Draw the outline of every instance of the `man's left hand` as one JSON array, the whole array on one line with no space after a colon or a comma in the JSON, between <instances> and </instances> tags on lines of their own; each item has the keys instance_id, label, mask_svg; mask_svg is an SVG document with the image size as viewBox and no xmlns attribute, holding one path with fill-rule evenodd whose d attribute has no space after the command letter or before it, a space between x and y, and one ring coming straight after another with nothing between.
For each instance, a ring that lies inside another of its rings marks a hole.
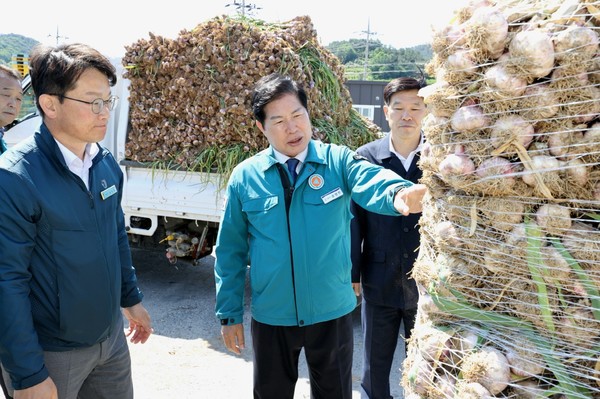
<instances>
[{"instance_id":1,"label":"man's left hand","mask_svg":"<svg viewBox=\"0 0 600 399\"><path fill-rule=\"evenodd\" d=\"M129 332L125 335L129 336L132 335L130 342L135 344L140 343L145 343L153 332L151 319L147 311L141 303L140 303L128 308L123 308L123 312L129 323Z\"/></svg>"}]
</instances>

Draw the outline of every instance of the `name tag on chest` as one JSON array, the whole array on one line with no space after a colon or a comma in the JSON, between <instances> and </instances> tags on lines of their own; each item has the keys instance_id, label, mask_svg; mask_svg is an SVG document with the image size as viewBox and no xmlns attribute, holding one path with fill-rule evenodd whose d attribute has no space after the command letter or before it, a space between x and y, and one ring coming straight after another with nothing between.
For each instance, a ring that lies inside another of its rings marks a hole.
<instances>
[{"instance_id":1,"label":"name tag on chest","mask_svg":"<svg viewBox=\"0 0 600 399\"><path fill-rule=\"evenodd\" d=\"M344 195L342 191L339 187L321 196L321 198L324 204L327 204L332 201Z\"/></svg>"},{"instance_id":2,"label":"name tag on chest","mask_svg":"<svg viewBox=\"0 0 600 399\"><path fill-rule=\"evenodd\" d=\"M116 189L115 185L111 185L113 186L109 187L101 192L100 194L102 199L105 200L113 195L117 193L117 189Z\"/></svg>"}]
</instances>

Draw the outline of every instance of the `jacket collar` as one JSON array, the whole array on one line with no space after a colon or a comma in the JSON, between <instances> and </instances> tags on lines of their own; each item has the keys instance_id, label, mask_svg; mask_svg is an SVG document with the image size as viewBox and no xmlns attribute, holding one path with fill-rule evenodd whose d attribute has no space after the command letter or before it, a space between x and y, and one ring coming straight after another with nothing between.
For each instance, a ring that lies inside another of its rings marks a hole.
<instances>
[{"instance_id":1,"label":"jacket collar","mask_svg":"<svg viewBox=\"0 0 600 399\"><path fill-rule=\"evenodd\" d=\"M384 159L388 159L393 157L398 158L390 151L389 144L389 138L387 135L380 139L378 140L378 144L377 146L375 155L377 160L381 163Z\"/></svg>"},{"instance_id":2,"label":"jacket collar","mask_svg":"<svg viewBox=\"0 0 600 399\"><path fill-rule=\"evenodd\" d=\"M48 156L49 159L56 164L68 170L68 167L64 157L54 138L45 124L46 123L41 123L39 131L35 135L35 139L41 151ZM102 158L107 155L108 151L107 149L103 148L96 143L93 144L99 146L99 152L93 157L92 165L97 163Z\"/></svg>"},{"instance_id":3,"label":"jacket collar","mask_svg":"<svg viewBox=\"0 0 600 399\"><path fill-rule=\"evenodd\" d=\"M405 169L401 161L390 149L390 139L388 135L378 140L374 153L374 156L379 164L384 164L386 160L392 165L399 171L405 171L408 175L412 175L418 168L417 164L420 158L420 150L417 151L414 157L408 170ZM422 140L420 146L424 141L423 132L421 132ZM402 177L406 177L406 174L401 173Z\"/></svg>"},{"instance_id":4,"label":"jacket collar","mask_svg":"<svg viewBox=\"0 0 600 399\"><path fill-rule=\"evenodd\" d=\"M324 147L321 143L311 139L308 144L308 149L306 157L304 161L305 164L311 163L322 164L326 164L326 159L324 151ZM256 157L258 161L260 170L263 172L279 162L275 157L273 146L270 146L256 154Z\"/></svg>"}]
</instances>

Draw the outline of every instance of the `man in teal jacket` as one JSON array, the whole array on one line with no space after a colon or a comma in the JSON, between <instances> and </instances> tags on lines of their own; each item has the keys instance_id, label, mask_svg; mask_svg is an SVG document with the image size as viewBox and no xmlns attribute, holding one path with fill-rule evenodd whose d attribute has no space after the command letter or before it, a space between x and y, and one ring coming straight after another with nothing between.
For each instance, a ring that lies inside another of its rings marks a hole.
<instances>
[{"instance_id":1,"label":"man in teal jacket","mask_svg":"<svg viewBox=\"0 0 600 399\"><path fill-rule=\"evenodd\" d=\"M312 398L349 399L353 396L351 379L353 338L351 313L357 304L351 282L350 235L349 223L352 217L349 206L351 198L369 211L398 216L421 211L421 200L426 190L423 185L411 183L390 171L369 163L347 148L311 140L312 132L306 94L302 87L288 77L273 74L260 79L255 88L252 105L257 127L267 136L270 147L237 166L233 171L227 186L227 200L216 245L216 315L221 320L223 341L230 351L239 354L244 347L243 317L245 277L249 258L252 302L252 336L254 360L254 398L292 399L298 375L298 356L304 348L310 373Z\"/></svg>"},{"instance_id":2,"label":"man in teal jacket","mask_svg":"<svg viewBox=\"0 0 600 399\"><path fill-rule=\"evenodd\" d=\"M37 132L0 157L0 315L0 360L14 392L14 398L67 399L133 399L130 355L124 332L122 309L129 322L132 343L145 342L152 332L151 320L143 305L132 262L121 204L123 174L112 155L97 143L104 138L110 113L116 102L109 88L116 83L115 69L108 59L92 48L79 44L67 44L56 48L41 46L33 49L30 66L33 89L43 122Z\"/></svg>"}]
</instances>

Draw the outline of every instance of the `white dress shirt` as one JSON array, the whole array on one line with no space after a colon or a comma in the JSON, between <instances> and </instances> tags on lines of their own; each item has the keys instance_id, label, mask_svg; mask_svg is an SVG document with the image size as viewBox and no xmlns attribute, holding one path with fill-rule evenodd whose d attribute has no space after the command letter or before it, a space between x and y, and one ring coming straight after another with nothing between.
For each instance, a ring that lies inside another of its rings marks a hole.
<instances>
[{"instance_id":1,"label":"white dress shirt","mask_svg":"<svg viewBox=\"0 0 600 399\"><path fill-rule=\"evenodd\" d=\"M55 140L61 152L70 171L79 177L84 183L86 187L89 191L89 170L92 164L92 161L94 157L99 151L98 145L94 143L88 143L85 148L84 159L82 160L71 151L59 142Z\"/></svg>"},{"instance_id":2,"label":"white dress shirt","mask_svg":"<svg viewBox=\"0 0 600 399\"><path fill-rule=\"evenodd\" d=\"M391 137L392 137L391 133L388 134L389 140L389 144L390 152L396 155L402 163L406 172L409 169L416 154L421 151L424 143L424 137L422 133L420 137L420 142L416 149L409 153L409 155L405 158L397 152L395 150L392 141Z\"/></svg>"}]
</instances>

